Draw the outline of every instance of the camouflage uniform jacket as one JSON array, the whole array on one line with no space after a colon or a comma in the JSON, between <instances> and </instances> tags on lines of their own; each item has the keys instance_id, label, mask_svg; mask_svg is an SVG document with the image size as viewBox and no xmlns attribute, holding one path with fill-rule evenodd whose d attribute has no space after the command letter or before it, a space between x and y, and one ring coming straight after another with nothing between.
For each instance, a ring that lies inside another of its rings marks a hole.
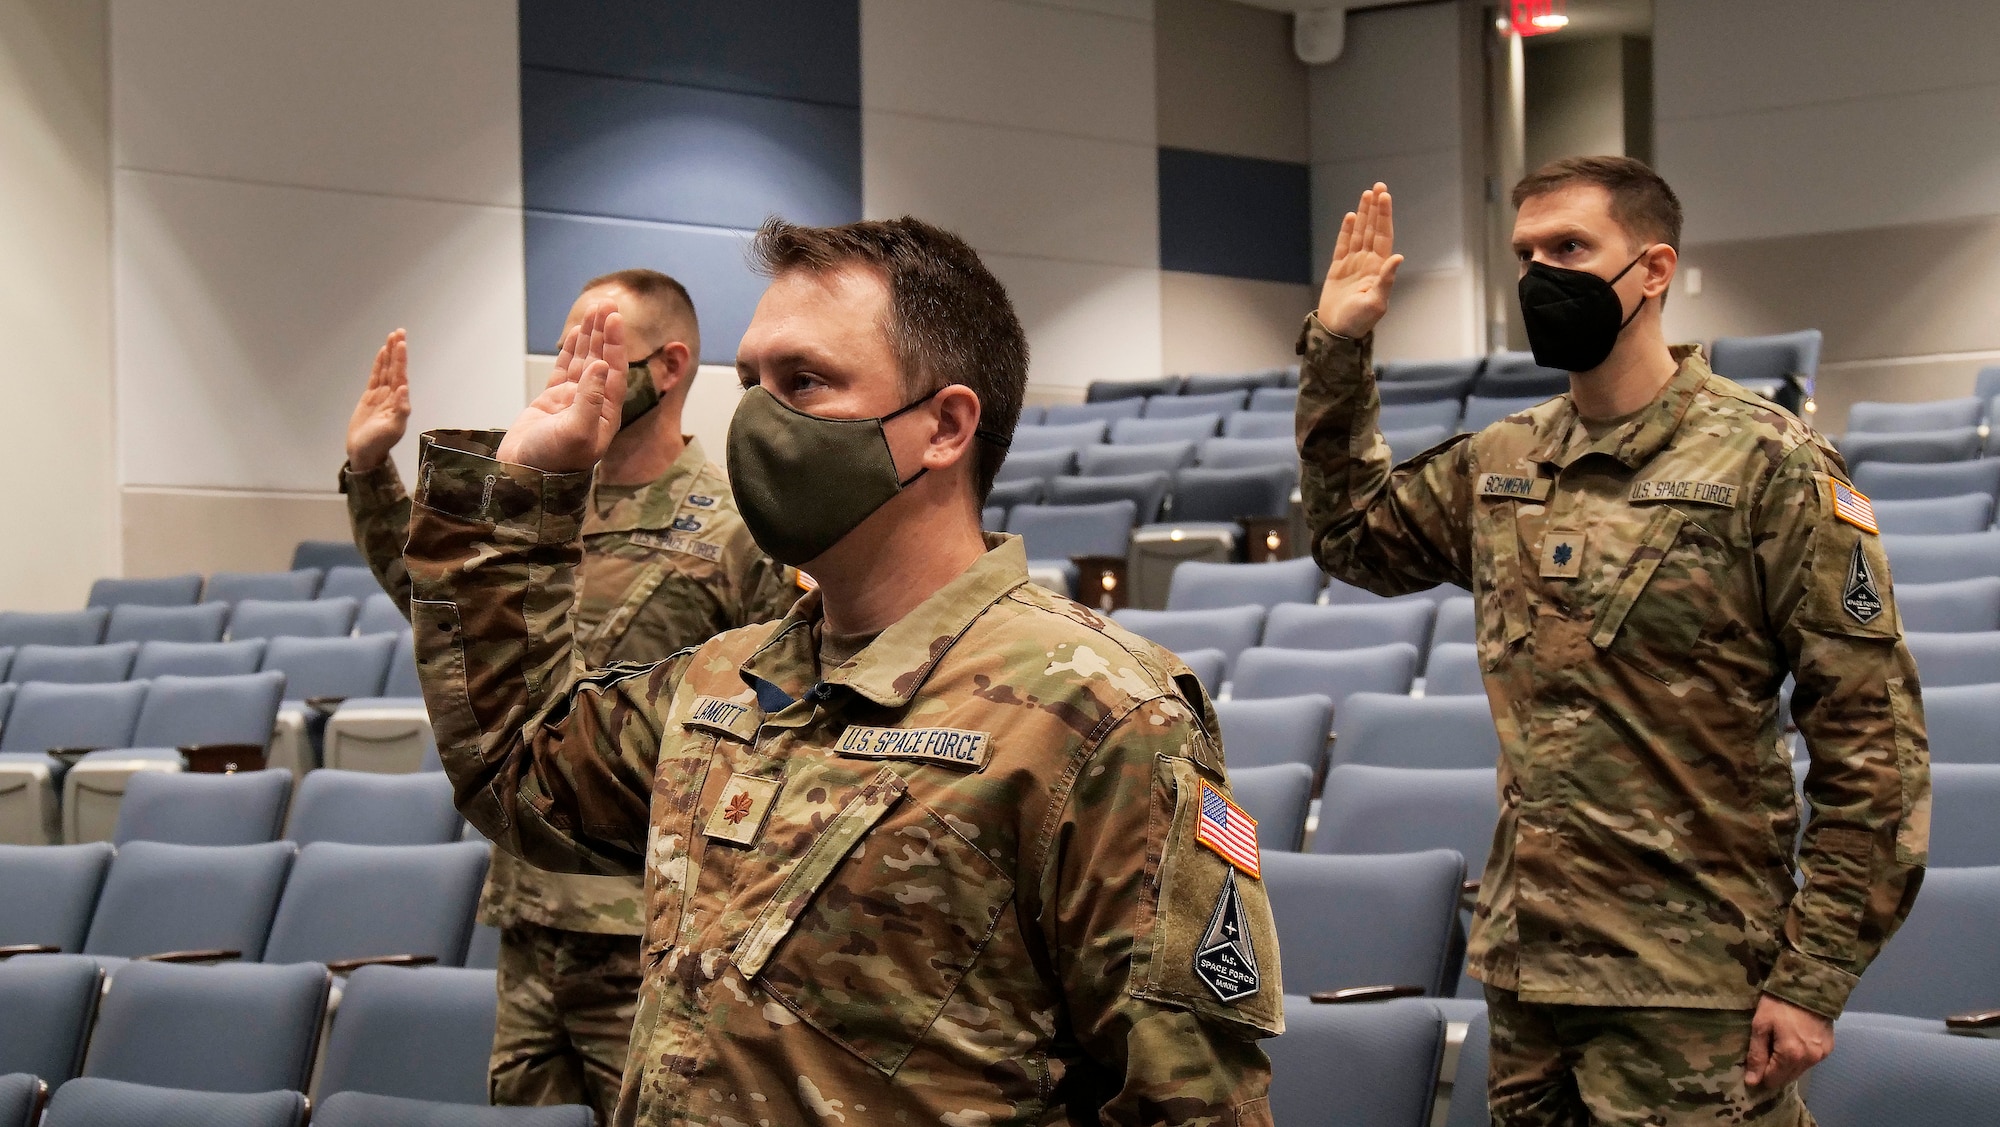
<instances>
[{"instance_id":1,"label":"camouflage uniform jacket","mask_svg":"<svg viewBox=\"0 0 2000 1127\"><path fill-rule=\"evenodd\" d=\"M1197 837L1200 813L1226 810L1228 792L1212 709L1194 676L1168 653L1028 581L1020 540L997 536L973 566L843 663L820 674L813 637L820 599L809 593L783 621L731 632L662 663L572 675L565 618L586 479L496 463L441 435L429 448L409 549L420 670L461 808L478 827L542 866L646 874L645 980L617 1122L815 1124L1269 1123L1267 1061L1254 1042L1283 1024L1275 933L1252 849L1243 874Z\"/></svg>"},{"instance_id":2,"label":"camouflage uniform jacket","mask_svg":"<svg viewBox=\"0 0 2000 1127\"><path fill-rule=\"evenodd\" d=\"M1471 588L1478 604L1478 653L1500 739L1500 819L1476 908L1468 955L1474 976L1532 1002L1637 1007L1752 1008L1762 992L1837 1017L1860 974L1907 915L1926 862L1930 798L1928 754L1915 667L1902 639L1880 537L1835 513L1835 487L1848 488L1844 463L1814 431L1780 408L1711 373L1696 348L1674 349L1679 370L1650 408L1591 443L1567 394L1437 447L1392 470L1366 342L1333 336L1310 318L1299 344L1306 360L1296 422L1315 557L1333 576L1387 595L1448 582ZM1796 678L1793 712L1810 749L1810 825L1794 860L1800 813L1777 697L1787 673Z\"/></svg>"},{"instance_id":3,"label":"camouflage uniform jacket","mask_svg":"<svg viewBox=\"0 0 2000 1127\"><path fill-rule=\"evenodd\" d=\"M585 549L575 610L579 660L586 668L616 661L652 661L740 625L780 618L799 594L794 571L771 563L756 547L736 513L726 482L695 439L664 476L600 513L593 498L582 531ZM638 936L643 930L641 882L635 878L547 873L496 851L481 898L480 921L497 927L525 921L570 931ZM407 614L410 584L403 557L412 507L392 461L370 472L342 472L352 531L377 578Z\"/></svg>"}]
</instances>

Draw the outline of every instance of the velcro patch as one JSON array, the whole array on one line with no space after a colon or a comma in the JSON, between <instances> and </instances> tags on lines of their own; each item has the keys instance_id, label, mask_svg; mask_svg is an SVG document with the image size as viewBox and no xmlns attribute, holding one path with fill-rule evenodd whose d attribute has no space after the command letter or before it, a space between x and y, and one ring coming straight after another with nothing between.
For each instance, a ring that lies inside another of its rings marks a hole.
<instances>
[{"instance_id":1,"label":"velcro patch","mask_svg":"<svg viewBox=\"0 0 2000 1127\"><path fill-rule=\"evenodd\" d=\"M1237 885L1235 870L1229 869L1208 924L1195 950L1193 973L1224 1002L1233 1003L1258 992L1261 981L1254 944Z\"/></svg>"},{"instance_id":2,"label":"velcro patch","mask_svg":"<svg viewBox=\"0 0 2000 1127\"><path fill-rule=\"evenodd\" d=\"M633 543L679 553L692 555L711 562L718 562L723 551L720 545L708 543L681 532L672 532L664 534L645 532L636 532L630 538Z\"/></svg>"},{"instance_id":3,"label":"velcro patch","mask_svg":"<svg viewBox=\"0 0 2000 1127\"><path fill-rule=\"evenodd\" d=\"M1550 530L1544 535L1540 574L1544 578L1574 578L1580 575L1581 571L1585 533L1574 530Z\"/></svg>"},{"instance_id":4,"label":"velcro patch","mask_svg":"<svg viewBox=\"0 0 2000 1127\"><path fill-rule=\"evenodd\" d=\"M742 739L752 739L759 716L749 703L703 695L697 697L684 723L688 725L712 728Z\"/></svg>"},{"instance_id":5,"label":"velcro patch","mask_svg":"<svg viewBox=\"0 0 2000 1127\"><path fill-rule=\"evenodd\" d=\"M989 752L989 735L985 733L943 728L894 728L853 725L847 728L835 747L837 753L858 758L920 760L979 771L986 765Z\"/></svg>"},{"instance_id":6,"label":"velcro patch","mask_svg":"<svg viewBox=\"0 0 2000 1127\"><path fill-rule=\"evenodd\" d=\"M1875 620L1883 611L1884 607L1861 542L1857 540L1854 547L1842 601L1844 609L1858 622L1865 625Z\"/></svg>"},{"instance_id":7,"label":"velcro patch","mask_svg":"<svg viewBox=\"0 0 2000 1127\"><path fill-rule=\"evenodd\" d=\"M1832 506L1836 517L1871 534L1879 534L1879 528L1871 500L1860 492L1829 476L1827 480L1830 489Z\"/></svg>"},{"instance_id":8,"label":"velcro patch","mask_svg":"<svg viewBox=\"0 0 2000 1127\"><path fill-rule=\"evenodd\" d=\"M690 494L685 498L685 503L690 506L707 509L712 508L717 504L716 498L711 496L696 494Z\"/></svg>"},{"instance_id":9,"label":"velcro patch","mask_svg":"<svg viewBox=\"0 0 2000 1127\"><path fill-rule=\"evenodd\" d=\"M750 845L756 841L773 805L782 780L741 774L732 774L710 813L704 828L704 836L738 845Z\"/></svg>"},{"instance_id":10,"label":"velcro patch","mask_svg":"<svg viewBox=\"0 0 2000 1127\"><path fill-rule=\"evenodd\" d=\"M1255 819L1204 780L1200 785L1200 808L1196 826L1195 839L1221 856L1237 869L1254 878L1261 878L1261 860Z\"/></svg>"},{"instance_id":11,"label":"velcro patch","mask_svg":"<svg viewBox=\"0 0 2000 1127\"><path fill-rule=\"evenodd\" d=\"M1658 479L1634 482L1628 500L1634 503L1657 501L1670 501L1735 508L1739 487L1728 484L1695 480L1677 480Z\"/></svg>"},{"instance_id":12,"label":"velcro patch","mask_svg":"<svg viewBox=\"0 0 2000 1127\"><path fill-rule=\"evenodd\" d=\"M1479 477L1477 492L1481 496L1542 501L1549 497L1553 482L1551 478L1507 475L1496 473L1485 473Z\"/></svg>"}]
</instances>

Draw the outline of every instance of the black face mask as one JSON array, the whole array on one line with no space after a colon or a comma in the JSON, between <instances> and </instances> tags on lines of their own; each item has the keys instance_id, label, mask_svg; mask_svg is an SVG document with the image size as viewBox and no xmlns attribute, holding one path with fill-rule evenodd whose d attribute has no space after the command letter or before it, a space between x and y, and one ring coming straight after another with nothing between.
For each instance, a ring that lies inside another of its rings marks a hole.
<instances>
[{"instance_id":1,"label":"black face mask","mask_svg":"<svg viewBox=\"0 0 2000 1127\"><path fill-rule=\"evenodd\" d=\"M1541 366L1580 373L1597 368L1610 356L1623 329L1634 319L1647 300L1643 297L1630 316L1622 316L1622 303L1613 286L1646 254L1645 250L1609 281L1588 272L1532 263L1517 283L1524 327L1535 361Z\"/></svg>"}]
</instances>

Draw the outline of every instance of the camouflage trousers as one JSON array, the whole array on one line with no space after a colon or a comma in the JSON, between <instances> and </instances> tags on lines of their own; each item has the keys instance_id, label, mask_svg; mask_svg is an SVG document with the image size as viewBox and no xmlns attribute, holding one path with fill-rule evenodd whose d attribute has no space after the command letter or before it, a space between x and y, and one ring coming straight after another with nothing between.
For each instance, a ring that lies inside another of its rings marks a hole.
<instances>
[{"instance_id":1,"label":"camouflage trousers","mask_svg":"<svg viewBox=\"0 0 2000 1127\"><path fill-rule=\"evenodd\" d=\"M489 1068L489 1096L495 1105L583 1104L594 1108L600 1124L609 1123L618 1100L641 980L641 940L639 936L594 934L555 929L532 923L518 923L503 928L497 964L498 1018Z\"/></svg>"},{"instance_id":2,"label":"camouflage trousers","mask_svg":"<svg viewBox=\"0 0 2000 1127\"><path fill-rule=\"evenodd\" d=\"M1813 1127L1795 1084L1773 1091L1746 1089L1743 1080L1752 1016L1751 1011L1726 1010L1623 1008L1522 1003L1514 992L1486 987L1490 1033L1489 1100L1493 1127L1693 1127Z\"/></svg>"}]
</instances>

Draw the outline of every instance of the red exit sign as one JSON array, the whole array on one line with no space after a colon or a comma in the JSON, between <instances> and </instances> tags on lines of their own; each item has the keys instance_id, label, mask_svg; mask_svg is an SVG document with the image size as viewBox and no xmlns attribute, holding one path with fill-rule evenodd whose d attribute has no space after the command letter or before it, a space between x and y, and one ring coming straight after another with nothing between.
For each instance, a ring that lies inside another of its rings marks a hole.
<instances>
[{"instance_id":1,"label":"red exit sign","mask_svg":"<svg viewBox=\"0 0 2000 1127\"><path fill-rule=\"evenodd\" d=\"M1513 30L1523 37L1535 36L1560 30L1568 25L1567 0L1511 0L1511 23Z\"/></svg>"}]
</instances>

